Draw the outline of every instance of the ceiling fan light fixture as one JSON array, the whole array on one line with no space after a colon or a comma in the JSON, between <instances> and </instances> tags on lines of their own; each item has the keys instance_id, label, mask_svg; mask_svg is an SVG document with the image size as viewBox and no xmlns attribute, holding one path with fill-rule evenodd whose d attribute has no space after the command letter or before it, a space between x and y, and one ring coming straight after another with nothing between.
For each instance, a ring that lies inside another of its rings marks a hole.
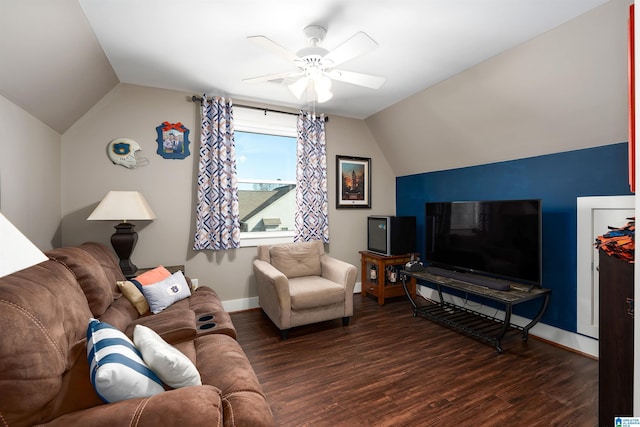
<instances>
[{"instance_id":1,"label":"ceiling fan light fixture","mask_svg":"<svg viewBox=\"0 0 640 427\"><path fill-rule=\"evenodd\" d=\"M309 83L309 78L307 77L302 77L295 82L291 84L288 85L288 87L291 92L297 99L301 99L306 90Z\"/></svg>"},{"instance_id":2,"label":"ceiling fan light fixture","mask_svg":"<svg viewBox=\"0 0 640 427\"><path fill-rule=\"evenodd\" d=\"M307 103L322 103L332 99L333 95L331 91L332 79L345 83L375 89L379 88L385 83L385 78L368 74L335 69L334 67L352 60L369 52L378 46L376 42L364 32L360 31L330 52L321 45L326 35L326 28L316 24L305 27L304 33L307 38L308 46L294 53L276 43L264 36L252 36L247 38L252 42L293 63L297 72L288 72L269 75L242 80L250 82L267 82L282 83L284 79L297 78L295 82L287 85L290 91L297 99Z\"/></svg>"},{"instance_id":3,"label":"ceiling fan light fixture","mask_svg":"<svg viewBox=\"0 0 640 427\"><path fill-rule=\"evenodd\" d=\"M314 89L316 93L317 102L322 103L327 101L331 99L333 95L331 91L331 79L325 75L319 73L312 78Z\"/></svg>"},{"instance_id":4,"label":"ceiling fan light fixture","mask_svg":"<svg viewBox=\"0 0 640 427\"><path fill-rule=\"evenodd\" d=\"M316 90L317 98L317 102L319 103L323 103L330 100L333 96L332 92L331 91L327 89L328 90Z\"/></svg>"}]
</instances>

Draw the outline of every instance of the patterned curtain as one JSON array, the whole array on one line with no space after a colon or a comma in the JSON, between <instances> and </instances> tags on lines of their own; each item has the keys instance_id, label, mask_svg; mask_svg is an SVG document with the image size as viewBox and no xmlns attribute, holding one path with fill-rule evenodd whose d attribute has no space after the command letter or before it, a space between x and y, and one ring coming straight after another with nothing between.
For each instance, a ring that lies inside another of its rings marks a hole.
<instances>
[{"instance_id":1,"label":"patterned curtain","mask_svg":"<svg viewBox=\"0 0 640 427\"><path fill-rule=\"evenodd\" d=\"M239 247L240 241L240 231L238 189L236 171L233 112L232 101L225 102L225 98L215 97L209 101L205 95L202 102L201 113L202 122L201 129L199 171L197 185L196 228L193 250L225 250Z\"/></svg>"},{"instance_id":2,"label":"patterned curtain","mask_svg":"<svg viewBox=\"0 0 640 427\"><path fill-rule=\"evenodd\" d=\"M328 210L327 179L325 135L325 125L324 114L319 117L311 116L307 113L300 112L297 122L297 170L296 205L295 219L296 231L294 241L321 240L325 243L329 243Z\"/></svg>"}]
</instances>

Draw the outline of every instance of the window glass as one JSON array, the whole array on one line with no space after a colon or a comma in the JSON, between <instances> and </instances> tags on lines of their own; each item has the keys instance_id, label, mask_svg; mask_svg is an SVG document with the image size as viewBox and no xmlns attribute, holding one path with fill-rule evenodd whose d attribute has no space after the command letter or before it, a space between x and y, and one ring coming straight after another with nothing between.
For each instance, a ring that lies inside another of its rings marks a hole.
<instances>
[{"instance_id":1,"label":"window glass","mask_svg":"<svg viewBox=\"0 0 640 427\"><path fill-rule=\"evenodd\" d=\"M243 232L294 231L294 224L296 175L296 138L284 136L236 131L235 135L241 230Z\"/></svg>"},{"instance_id":2,"label":"window glass","mask_svg":"<svg viewBox=\"0 0 640 427\"><path fill-rule=\"evenodd\" d=\"M241 231L241 246L253 246L259 244L269 244L292 241L295 225L296 152L296 116L274 113L266 114L261 110L234 109L235 127L235 138Z\"/></svg>"}]
</instances>

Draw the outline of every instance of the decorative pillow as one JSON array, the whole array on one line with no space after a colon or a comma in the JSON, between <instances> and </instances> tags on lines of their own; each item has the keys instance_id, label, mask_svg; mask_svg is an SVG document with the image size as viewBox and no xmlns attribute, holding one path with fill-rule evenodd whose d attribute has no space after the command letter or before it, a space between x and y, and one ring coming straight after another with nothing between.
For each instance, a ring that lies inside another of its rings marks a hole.
<instances>
[{"instance_id":1,"label":"decorative pillow","mask_svg":"<svg viewBox=\"0 0 640 427\"><path fill-rule=\"evenodd\" d=\"M129 279L130 282L135 285L135 286L142 294L142 284L136 280L134 279Z\"/></svg>"},{"instance_id":2,"label":"decorative pillow","mask_svg":"<svg viewBox=\"0 0 640 427\"><path fill-rule=\"evenodd\" d=\"M147 285L155 283L165 279L171 275L171 274L166 268L161 265L140 275L134 278L142 285Z\"/></svg>"},{"instance_id":3,"label":"decorative pillow","mask_svg":"<svg viewBox=\"0 0 640 427\"><path fill-rule=\"evenodd\" d=\"M176 348L165 341L153 330L143 325L136 325L133 334L133 341L141 353L144 361L160 378L164 383L173 388L178 388L202 384L199 372L190 359Z\"/></svg>"},{"instance_id":4,"label":"decorative pillow","mask_svg":"<svg viewBox=\"0 0 640 427\"><path fill-rule=\"evenodd\" d=\"M100 398L106 402L110 403L132 398L149 397L164 391L162 383L158 376L145 364L140 353L129 338L123 333L114 327L106 323L91 318L87 331L87 355L90 368L90 380Z\"/></svg>"},{"instance_id":5,"label":"decorative pillow","mask_svg":"<svg viewBox=\"0 0 640 427\"><path fill-rule=\"evenodd\" d=\"M304 276L321 276L321 271L320 254L316 242L297 243L272 246L269 251L271 264L288 278L292 278Z\"/></svg>"},{"instance_id":6,"label":"decorative pillow","mask_svg":"<svg viewBox=\"0 0 640 427\"><path fill-rule=\"evenodd\" d=\"M145 297L153 314L157 314L171 305L176 302L189 297L191 295L189 287L181 270L163 280L149 285L143 285L142 290Z\"/></svg>"},{"instance_id":7,"label":"decorative pillow","mask_svg":"<svg viewBox=\"0 0 640 427\"><path fill-rule=\"evenodd\" d=\"M142 315L149 312L150 308L142 292L138 288L132 281L117 281L116 283L118 287L123 294L134 306L140 315Z\"/></svg>"}]
</instances>

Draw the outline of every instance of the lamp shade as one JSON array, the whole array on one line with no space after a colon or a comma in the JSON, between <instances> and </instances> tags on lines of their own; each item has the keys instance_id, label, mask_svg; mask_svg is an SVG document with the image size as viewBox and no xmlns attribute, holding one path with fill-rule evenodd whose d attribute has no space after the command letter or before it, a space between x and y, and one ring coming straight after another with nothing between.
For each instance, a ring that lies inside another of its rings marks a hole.
<instances>
[{"instance_id":1,"label":"lamp shade","mask_svg":"<svg viewBox=\"0 0 640 427\"><path fill-rule=\"evenodd\" d=\"M5 217L0 212L0 277L5 276L47 260L49 258L41 251L26 237Z\"/></svg>"},{"instance_id":2,"label":"lamp shade","mask_svg":"<svg viewBox=\"0 0 640 427\"><path fill-rule=\"evenodd\" d=\"M142 194L136 191L109 191L86 220L117 220L125 222L131 220L152 220L156 218L155 214Z\"/></svg>"}]
</instances>

